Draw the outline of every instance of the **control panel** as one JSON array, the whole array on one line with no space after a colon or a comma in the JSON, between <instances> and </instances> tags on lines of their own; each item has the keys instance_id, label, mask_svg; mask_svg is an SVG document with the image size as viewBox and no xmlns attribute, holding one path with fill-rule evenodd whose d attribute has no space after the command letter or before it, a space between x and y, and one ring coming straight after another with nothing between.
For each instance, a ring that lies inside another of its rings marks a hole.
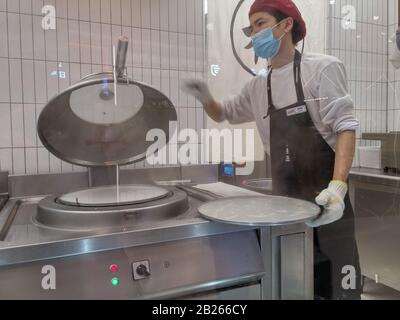
<instances>
[{"instance_id":1,"label":"control panel","mask_svg":"<svg viewBox=\"0 0 400 320\"><path fill-rule=\"evenodd\" d=\"M150 265L149 261L141 261L139 262L134 262L132 265L133 273L133 277L135 281L141 280L144 279L149 278L151 274L150 271Z\"/></svg>"}]
</instances>

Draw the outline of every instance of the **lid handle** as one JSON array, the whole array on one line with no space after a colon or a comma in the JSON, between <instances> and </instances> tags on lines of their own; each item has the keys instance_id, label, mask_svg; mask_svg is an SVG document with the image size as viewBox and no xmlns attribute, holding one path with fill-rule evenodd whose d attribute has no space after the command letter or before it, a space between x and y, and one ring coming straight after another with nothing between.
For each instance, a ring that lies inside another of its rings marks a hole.
<instances>
[{"instance_id":1,"label":"lid handle","mask_svg":"<svg viewBox=\"0 0 400 320\"><path fill-rule=\"evenodd\" d=\"M118 40L118 44L115 61L115 70L117 78L122 78L124 74L126 63L126 59L128 47L129 39L125 36L121 36Z\"/></svg>"}]
</instances>

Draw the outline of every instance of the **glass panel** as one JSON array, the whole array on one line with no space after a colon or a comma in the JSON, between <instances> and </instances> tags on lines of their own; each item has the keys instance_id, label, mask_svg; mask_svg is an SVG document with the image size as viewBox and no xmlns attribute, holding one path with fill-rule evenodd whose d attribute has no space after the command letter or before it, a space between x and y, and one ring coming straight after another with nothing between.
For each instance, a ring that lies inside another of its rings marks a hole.
<instances>
[{"instance_id":1,"label":"glass panel","mask_svg":"<svg viewBox=\"0 0 400 320\"><path fill-rule=\"evenodd\" d=\"M399 71L400 63L399 0L323 0L265 1L249 15L254 0L106 0L0 1L0 299L38 299L300 299L349 300L400 299L400 136ZM55 271L57 288L47 276ZM306 38L302 41L302 19L306 26Z\"/></svg>"}]
</instances>

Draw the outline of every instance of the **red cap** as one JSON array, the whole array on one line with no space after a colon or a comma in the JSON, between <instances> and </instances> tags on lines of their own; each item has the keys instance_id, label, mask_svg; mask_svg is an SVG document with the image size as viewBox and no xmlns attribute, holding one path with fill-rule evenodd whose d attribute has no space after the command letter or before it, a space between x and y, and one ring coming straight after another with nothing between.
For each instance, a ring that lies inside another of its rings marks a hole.
<instances>
[{"instance_id":1,"label":"red cap","mask_svg":"<svg viewBox=\"0 0 400 320\"><path fill-rule=\"evenodd\" d=\"M294 21L298 24L299 28L299 32L300 32L298 41L304 39L306 35L306 25L299 10L292 0L255 0L250 9L249 17L253 14L259 12L266 12L277 11L289 17L292 17Z\"/></svg>"}]
</instances>

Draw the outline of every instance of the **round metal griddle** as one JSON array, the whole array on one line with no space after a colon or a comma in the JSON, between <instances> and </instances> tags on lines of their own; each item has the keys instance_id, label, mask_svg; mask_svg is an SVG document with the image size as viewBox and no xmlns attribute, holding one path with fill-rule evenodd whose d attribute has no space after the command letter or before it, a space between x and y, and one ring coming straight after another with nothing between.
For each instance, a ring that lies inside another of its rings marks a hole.
<instances>
[{"instance_id":1,"label":"round metal griddle","mask_svg":"<svg viewBox=\"0 0 400 320\"><path fill-rule=\"evenodd\" d=\"M146 137L150 130L155 129L158 133L163 132L167 143L170 137L170 122L177 121L177 113L171 101L159 91L147 85L137 82L132 82L124 78L118 78L115 91L113 74L103 73L90 76L61 93L50 101L41 113L38 122L38 134L44 146L57 157L72 164L87 166L107 166L124 165L143 160L149 147L154 144L154 141L147 141Z\"/></svg>"},{"instance_id":2,"label":"round metal griddle","mask_svg":"<svg viewBox=\"0 0 400 320\"><path fill-rule=\"evenodd\" d=\"M178 216L188 210L189 204L187 196L185 192L176 189L168 190L167 196L159 199L138 203L110 206L79 206L75 204L70 205L62 203L54 196L47 197L39 202L36 214L32 221L37 225L44 228L68 231L91 231L100 229L132 227L139 224L157 222Z\"/></svg>"},{"instance_id":3,"label":"round metal griddle","mask_svg":"<svg viewBox=\"0 0 400 320\"><path fill-rule=\"evenodd\" d=\"M149 202L164 198L169 194L168 190L160 187L148 185L123 185L121 186L107 186L77 191L63 195L57 199L58 202L66 205L86 207L104 207L130 205Z\"/></svg>"},{"instance_id":4,"label":"round metal griddle","mask_svg":"<svg viewBox=\"0 0 400 320\"><path fill-rule=\"evenodd\" d=\"M301 200L289 198L272 196L262 196L258 197L240 197L219 199L205 204L198 208L199 213L205 218L214 221L230 224L249 226L272 226L293 224L305 222L316 218L320 212L320 208L315 204Z\"/></svg>"}]
</instances>

